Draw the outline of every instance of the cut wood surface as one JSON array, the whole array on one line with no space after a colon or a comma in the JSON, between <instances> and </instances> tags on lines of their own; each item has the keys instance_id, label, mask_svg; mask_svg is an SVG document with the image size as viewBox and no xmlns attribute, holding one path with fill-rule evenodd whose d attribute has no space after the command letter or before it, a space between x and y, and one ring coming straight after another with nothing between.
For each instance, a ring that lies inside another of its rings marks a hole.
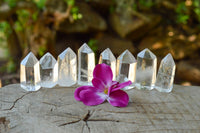
<instances>
[{"instance_id":1,"label":"cut wood surface","mask_svg":"<svg viewBox=\"0 0 200 133\"><path fill-rule=\"evenodd\" d=\"M155 90L149 91L145 91L134 89L127 91L129 95L130 99L129 105L124 108L113 107L107 102L97 106L88 107L79 102L74 99L74 92L75 88L69 88L57 87L50 89L43 89L43 88L36 92L27 92L21 88L19 84L14 84L0 88L0 133L8 132L9 133L123 133L146 132L181 132L193 132L200 133L200 87L190 86L192 87L187 87L176 85L171 93L162 93Z\"/></svg>"}]
</instances>

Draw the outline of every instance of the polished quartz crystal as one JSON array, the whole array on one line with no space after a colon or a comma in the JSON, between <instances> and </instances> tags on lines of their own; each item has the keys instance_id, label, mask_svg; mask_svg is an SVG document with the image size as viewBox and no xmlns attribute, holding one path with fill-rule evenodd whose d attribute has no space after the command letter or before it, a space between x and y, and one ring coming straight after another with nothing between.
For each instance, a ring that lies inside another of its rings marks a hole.
<instances>
[{"instance_id":1,"label":"polished quartz crystal","mask_svg":"<svg viewBox=\"0 0 200 133\"><path fill-rule=\"evenodd\" d=\"M93 77L93 70L95 66L95 55L94 53L85 42L79 49L78 52L78 84L81 85L90 85Z\"/></svg>"},{"instance_id":2,"label":"polished quartz crystal","mask_svg":"<svg viewBox=\"0 0 200 133\"><path fill-rule=\"evenodd\" d=\"M100 55L99 60L99 64L105 63L106 64L110 66L113 73L113 80L115 80L116 76L116 58L115 57L109 48L105 49Z\"/></svg>"},{"instance_id":3,"label":"polished quartz crystal","mask_svg":"<svg viewBox=\"0 0 200 133\"><path fill-rule=\"evenodd\" d=\"M40 73L41 83L41 87L50 88L54 87L57 83L58 75L58 67L57 62L53 56L49 53L47 53L40 59L39 63L40 61Z\"/></svg>"},{"instance_id":4,"label":"polished quartz crystal","mask_svg":"<svg viewBox=\"0 0 200 133\"><path fill-rule=\"evenodd\" d=\"M65 50L59 55L57 60L58 64L58 85L61 86L69 87L75 84L76 84L77 80L77 57L76 55L71 48L68 48Z\"/></svg>"},{"instance_id":5,"label":"polished quartz crystal","mask_svg":"<svg viewBox=\"0 0 200 133\"><path fill-rule=\"evenodd\" d=\"M156 56L148 49L146 48L137 55L137 61L136 78L136 82L135 84L136 88L141 89L148 90L152 90L154 87L156 79L157 60Z\"/></svg>"},{"instance_id":6,"label":"polished quartz crystal","mask_svg":"<svg viewBox=\"0 0 200 133\"><path fill-rule=\"evenodd\" d=\"M136 68L137 63L133 55L127 50L125 50L117 59L117 81L120 83L125 82L129 80L132 82L132 85L125 87L124 90L126 90L130 89L134 87L135 78Z\"/></svg>"},{"instance_id":7,"label":"polished quartz crystal","mask_svg":"<svg viewBox=\"0 0 200 133\"><path fill-rule=\"evenodd\" d=\"M169 54L165 56L162 60L160 64L160 65L157 76L156 81L155 87L158 91L163 92L171 92L173 87L173 83L175 74L175 70L176 66L172 56L173 55Z\"/></svg>"},{"instance_id":8,"label":"polished quartz crystal","mask_svg":"<svg viewBox=\"0 0 200 133\"><path fill-rule=\"evenodd\" d=\"M21 61L20 68L20 79L21 87L26 90L29 91L36 91L40 89L41 88L40 83L40 71L39 62L32 52L31 52Z\"/></svg>"}]
</instances>

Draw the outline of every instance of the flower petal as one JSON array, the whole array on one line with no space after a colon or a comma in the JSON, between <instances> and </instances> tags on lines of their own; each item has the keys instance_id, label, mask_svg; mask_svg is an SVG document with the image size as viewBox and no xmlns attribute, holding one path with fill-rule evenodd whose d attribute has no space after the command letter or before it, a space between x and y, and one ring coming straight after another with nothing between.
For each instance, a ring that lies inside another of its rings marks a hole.
<instances>
[{"instance_id":1,"label":"flower petal","mask_svg":"<svg viewBox=\"0 0 200 133\"><path fill-rule=\"evenodd\" d=\"M129 101L129 97L127 93L125 91L121 90L117 90L117 91L112 92L107 100L108 100L109 103L113 106L122 107L126 107L127 106Z\"/></svg>"},{"instance_id":2,"label":"flower petal","mask_svg":"<svg viewBox=\"0 0 200 133\"><path fill-rule=\"evenodd\" d=\"M118 84L116 86L112 87L109 88L109 90L108 94L112 93L113 92L123 88L127 86L132 84L132 83L129 79L129 81Z\"/></svg>"},{"instance_id":3,"label":"flower petal","mask_svg":"<svg viewBox=\"0 0 200 133\"><path fill-rule=\"evenodd\" d=\"M112 85L111 86L119 84L120 83L116 81L112 81Z\"/></svg>"},{"instance_id":4,"label":"flower petal","mask_svg":"<svg viewBox=\"0 0 200 133\"><path fill-rule=\"evenodd\" d=\"M95 88L91 86L82 86L80 87L79 87L75 90L74 95L74 96L77 101L81 101L82 98L80 96L81 91L93 89Z\"/></svg>"},{"instance_id":5,"label":"flower petal","mask_svg":"<svg viewBox=\"0 0 200 133\"><path fill-rule=\"evenodd\" d=\"M92 83L95 88L96 89L100 92L104 91L105 87L105 86L104 82L99 79L95 78L93 78Z\"/></svg>"},{"instance_id":6,"label":"flower petal","mask_svg":"<svg viewBox=\"0 0 200 133\"><path fill-rule=\"evenodd\" d=\"M107 65L103 63L104 64L100 64L96 65L96 66L93 72L93 77L96 78L97 78L104 82L104 83L107 87L111 86L112 82L113 74L111 69L110 66Z\"/></svg>"},{"instance_id":7,"label":"flower petal","mask_svg":"<svg viewBox=\"0 0 200 133\"><path fill-rule=\"evenodd\" d=\"M89 106L98 105L102 103L106 100L107 96L102 93L96 92L95 90L91 89L86 89L88 90L81 91L80 94L81 100L85 105Z\"/></svg>"}]
</instances>

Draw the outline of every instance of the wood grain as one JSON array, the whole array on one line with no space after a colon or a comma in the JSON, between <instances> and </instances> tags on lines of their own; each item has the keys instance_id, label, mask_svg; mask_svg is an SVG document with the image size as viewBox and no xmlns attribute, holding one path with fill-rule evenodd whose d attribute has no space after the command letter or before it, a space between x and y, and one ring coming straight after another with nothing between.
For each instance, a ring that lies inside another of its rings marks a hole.
<instances>
[{"instance_id":1,"label":"wood grain","mask_svg":"<svg viewBox=\"0 0 200 133\"><path fill-rule=\"evenodd\" d=\"M20 88L20 84L15 84L0 88L0 133L8 132L9 133L118 133L151 132L155 133L162 132L189 132L196 133L200 132L200 87L186 87L175 85L173 91L168 94L159 92L155 90L149 91L145 91L134 89L127 91L130 98L130 102L127 108L119 108L113 107L106 102L98 106L89 107L82 104L82 103L75 100L73 95L75 88L68 88L56 87L52 89L41 89L36 92L27 92Z\"/></svg>"}]
</instances>

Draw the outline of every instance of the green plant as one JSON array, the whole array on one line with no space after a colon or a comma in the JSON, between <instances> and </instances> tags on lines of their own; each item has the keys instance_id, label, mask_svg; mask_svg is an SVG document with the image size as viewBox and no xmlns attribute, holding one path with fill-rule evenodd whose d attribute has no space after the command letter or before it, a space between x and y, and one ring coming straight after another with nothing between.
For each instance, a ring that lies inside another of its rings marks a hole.
<instances>
[{"instance_id":1,"label":"green plant","mask_svg":"<svg viewBox=\"0 0 200 133\"><path fill-rule=\"evenodd\" d=\"M155 1L153 0L139 0L138 2L140 3L137 5L142 6L144 6L150 8L156 3L152 1Z\"/></svg>"},{"instance_id":2,"label":"green plant","mask_svg":"<svg viewBox=\"0 0 200 133\"><path fill-rule=\"evenodd\" d=\"M16 1L18 0L4 0L4 2L8 3L9 7L10 7L12 8L16 6Z\"/></svg>"},{"instance_id":3,"label":"green plant","mask_svg":"<svg viewBox=\"0 0 200 133\"><path fill-rule=\"evenodd\" d=\"M98 42L96 39L90 39L88 42L88 44L92 50L96 53L98 49L97 41Z\"/></svg>"},{"instance_id":4,"label":"green plant","mask_svg":"<svg viewBox=\"0 0 200 133\"><path fill-rule=\"evenodd\" d=\"M0 22L0 47L4 49L7 49L7 47L6 43L7 39L9 36L10 33L11 35L12 31L9 23L5 21L1 21L3 22ZM6 57L9 55L7 50L4 54L6 55Z\"/></svg>"},{"instance_id":5,"label":"green plant","mask_svg":"<svg viewBox=\"0 0 200 133\"><path fill-rule=\"evenodd\" d=\"M44 9L46 1L47 0L33 0L33 1L39 9Z\"/></svg>"},{"instance_id":6,"label":"green plant","mask_svg":"<svg viewBox=\"0 0 200 133\"><path fill-rule=\"evenodd\" d=\"M78 7L72 7L71 12L72 16L74 20L77 20L82 18L82 14L78 12L80 11L79 10Z\"/></svg>"},{"instance_id":7,"label":"green plant","mask_svg":"<svg viewBox=\"0 0 200 133\"><path fill-rule=\"evenodd\" d=\"M199 22L200 22L200 1L198 0L194 0L193 3L194 9L193 9L196 15Z\"/></svg>"},{"instance_id":8,"label":"green plant","mask_svg":"<svg viewBox=\"0 0 200 133\"><path fill-rule=\"evenodd\" d=\"M184 1L179 3L178 4L176 10L175 9L177 16L177 21L176 19L177 23L187 24L189 17L188 13L187 15L188 9L186 6Z\"/></svg>"}]
</instances>

